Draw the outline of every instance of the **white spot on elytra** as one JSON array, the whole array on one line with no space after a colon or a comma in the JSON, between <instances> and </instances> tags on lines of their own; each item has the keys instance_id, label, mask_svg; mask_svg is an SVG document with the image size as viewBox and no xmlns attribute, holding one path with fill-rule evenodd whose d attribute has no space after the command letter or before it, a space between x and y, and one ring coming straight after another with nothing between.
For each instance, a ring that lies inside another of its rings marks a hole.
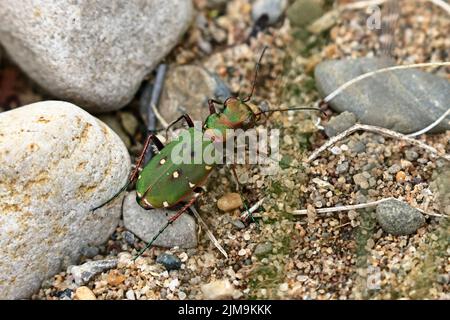
<instances>
[{"instance_id":1,"label":"white spot on elytra","mask_svg":"<svg viewBox=\"0 0 450 320\"><path fill-rule=\"evenodd\" d=\"M194 184L190 182L189 181L189 186L190 188L194 188L195 186L195 184Z\"/></svg>"},{"instance_id":2,"label":"white spot on elytra","mask_svg":"<svg viewBox=\"0 0 450 320\"><path fill-rule=\"evenodd\" d=\"M168 207L169 205L167 201L164 201L163 204L164 207Z\"/></svg>"},{"instance_id":3,"label":"white spot on elytra","mask_svg":"<svg viewBox=\"0 0 450 320\"><path fill-rule=\"evenodd\" d=\"M178 178L179 176L179 175L178 171L174 171L173 174L173 178Z\"/></svg>"},{"instance_id":4,"label":"white spot on elytra","mask_svg":"<svg viewBox=\"0 0 450 320\"><path fill-rule=\"evenodd\" d=\"M206 165L208 166L205 166L206 171L207 170L211 170L212 168L213 167Z\"/></svg>"},{"instance_id":5,"label":"white spot on elytra","mask_svg":"<svg viewBox=\"0 0 450 320\"><path fill-rule=\"evenodd\" d=\"M161 164L159 165L163 165L166 161L165 159L161 159L159 163Z\"/></svg>"}]
</instances>

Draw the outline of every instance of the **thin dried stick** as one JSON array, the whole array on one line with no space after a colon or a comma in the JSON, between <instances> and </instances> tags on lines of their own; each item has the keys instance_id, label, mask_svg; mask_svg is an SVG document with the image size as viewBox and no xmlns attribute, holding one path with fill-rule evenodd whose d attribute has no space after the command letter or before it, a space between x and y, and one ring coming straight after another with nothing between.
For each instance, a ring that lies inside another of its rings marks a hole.
<instances>
[{"instance_id":1,"label":"thin dried stick","mask_svg":"<svg viewBox=\"0 0 450 320\"><path fill-rule=\"evenodd\" d=\"M419 131L409 134L406 135L409 137L413 137L418 136L427 132L432 129L445 119L450 113L450 107L445 113L434 122L425 128Z\"/></svg>"},{"instance_id":2,"label":"thin dried stick","mask_svg":"<svg viewBox=\"0 0 450 320\"><path fill-rule=\"evenodd\" d=\"M344 10L363 9L372 6L376 6L381 5L387 1L388 0L368 0L366 1L359 1L339 6L338 6L337 10L343 11ZM444 10L449 14L450 14L450 5L444 1L442 0L422 0L425 2L430 2L433 4L438 6Z\"/></svg>"},{"instance_id":3,"label":"thin dried stick","mask_svg":"<svg viewBox=\"0 0 450 320\"><path fill-rule=\"evenodd\" d=\"M327 213L353 210L367 208L376 206L384 202L392 200L401 201L395 198L391 197L389 198L385 198L375 201L362 204L351 205L326 208L319 208L315 209L315 213ZM448 216L439 214L426 212L418 208L415 208L423 214L436 217L442 217L449 218ZM301 210L295 210L291 213L294 215L308 215L308 209L303 209Z\"/></svg>"},{"instance_id":4,"label":"thin dried stick","mask_svg":"<svg viewBox=\"0 0 450 320\"><path fill-rule=\"evenodd\" d=\"M197 219L204 227L208 236L213 243L216 247L225 257L226 258L228 258L228 256L226 252L223 248L210 230L206 223L202 218L195 208L194 206L189 206L190 210L192 211L194 215Z\"/></svg>"},{"instance_id":5,"label":"thin dried stick","mask_svg":"<svg viewBox=\"0 0 450 320\"><path fill-rule=\"evenodd\" d=\"M413 68L417 68L435 66L450 66L450 62L432 62L430 63L424 63L405 65L394 66L380 69L368 72L350 80L345 83L324 98L323 101L327 103L337 96L343 91L354 84L366 78L371 77L377 74L384 73L391 71L407 69Z\"/></svg>"},{"instance_id":6,"label":"thin dried stick","mask_svg":"<svg viewBox=\"0 0 450 320\"><path fill-rule=\"evenodd\" d=\"M342 11L345 10L362 9L373 6L377 6L382 4L386 2L388 0L368 0L366 1L359 1L339 6L338 7L337 9Z\"/></svg>"},{"instance_id":7,"label":"thin dried stick","mask_svg":"<svg viewBox=\"0 0 450 320\"><path fill-rule=\"evenodd\" d=\"M243 213L242 212L241 219L243 219L244 220L248 218L248 216L257 210L262 204L265 199L266 198L263 198L261 199L253 205L253 206Z\"/></svg>"},{"instance_id":8,"label":"thin dried stick","mask_svg":"<svg viewBox=\"0 0 450 320\"><path fill-rule=\"evenodd\" d=\"M168 122L164 119L157 109L155 103L154 105L152 102L151 107L156 117L161 124L166 130L169 125Z\"/></svg>"},{"instance_id":9,"label":"thin dried stick","mask_svg":"<svg viewBox=\"0 0 450 320\"><path fill-rule=\"evenodd\" d=\"M308 158L306 161L307 164L317 158L319 154L332 146L337 142L343 139L352 133L361 130L375 133L393 138L399 139L422 148L427 151L443 158L450 161L450 155L440 152L434 148L418 140L409 137L400 133L384 128L375 126L360 124L356 124L343 132L331 138L319 148L314 151Z\"/></svg>"},{"instance_id":10,"label":"thin dried stick","mask_svg":"<svg viewBox=\"0 0 450 320\"><path fill-rule=\"evenodd\" d=\"M450 13L450 5L444 1L442 0L426 0L440 7L445 10L449 15Z\"/></svg>"}]
</instances>

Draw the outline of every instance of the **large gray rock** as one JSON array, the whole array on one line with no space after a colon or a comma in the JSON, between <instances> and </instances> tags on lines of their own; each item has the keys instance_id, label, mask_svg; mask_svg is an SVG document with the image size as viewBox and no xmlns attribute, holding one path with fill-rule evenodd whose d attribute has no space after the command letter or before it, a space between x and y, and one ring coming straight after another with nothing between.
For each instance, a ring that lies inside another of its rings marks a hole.
<instances>
[{"instance_id":1,"label":"large gray rock","mask_svg":"<svg viewBox=\"0 0 450 320\"><path fill-rule=\"evenodd\" d=\"M393 199L382 203L377 206L376 213L377 220L384 231L393 235L407 235L413 233L425 223L425 220L421 212L405 203L398 200Z\"/></svg>"},{"instance_id":2,"label":"large gray rock","mask_svg":"<svg viewBox=\"0 0 450 320\"><path fill-rule=\"evenodd\" d=\"M139 206L136 201L136 193L133 191L126 196L123 205L123 215L124 225L128 230L132 232L141 239L147 242L151 240L153 236L157 234L159 230L176 211L161 209L146 210ZM193 248L197 246L196 225L195 220L187 213L185 213L180 217L162 233L154 243L155 246L159 246L171 248L176 246L184 248Z\"/></svg>"},{"instance_id":3,"label":"large gray rock","mask_svg":"<svg viewBox=\"0 0 450 320\"><path fill-rule=\"evenodd\" d=\"M330 104L333 109L339 112L349 111L355 114L361 123L384 127L403 133L411 133L426 127L440 117L449 108L450 94L450 82L445 79L417 69L408 69L379 74L361 81L351 86L334 98ZM315 70L315 75L317 87L320 93L325 96L332 92L347 81L367 72L394 65L394 61L386 58L362 58L358 59L325 61L319 64ZM440 132L450 129L449 121L443 121L433 132Z\"/></svg>"},{"instance_id":4,"label":"large gray rock","mask_svg":"<svg viewBox=\"0 0 450 320\"><path fill-rule=\"evenodd\" d=\"M220 79L217 75L211 73L202 67L194 65L185 65L172 68L168 73L161 96L160 107L159 107L161 115L169 122L175 120L184 113L189 114L194 121L204 121L209 114L208 99L215 99L224 102L225 99L231 96L230 90ZM217 104L215 108L221 108Z\"/></svg>"},{"instance_id":5,"label":"large gray rock","mask_svg":"<svg viewBox=\"0 0 450 320\"><path fill-rule=\"evenodd\" d=\"M87 1L57 0L1 0L0 5L0 41L11 56L31 78L57 97L75 102L92 112L100 112L121 108L131 100L143 79L176 44L189 25L193 14L192 0L145 0L111 1L93 0Z\"/></svg>"},{"instance_id":6,"label":"large gray rock","mask_svg":"<svg viewBox=\"0 0 450 320\"><path fill-rule=\"evenodd\" d=\"M336 135L348 129L353 126L356 122L356 116L352 113L346 111L344 112L331 118L324 126L325 132L328 137L331 137Z\"/></svg>"},{"instance_id":7,"label":"large gray rock","mask_svg":"<svg viewBox=\"0 0 450 320\"><path fill-rule=\"evenodd\" d=\"M76 262L82 248L88 245L98 245L106 241L118 223L121 211L120 199L94 212L89 210L110 198L125 184L130 170L130 161L128 152L118 136L104 124L81 109L69 103L54 101L47 101L29 105L9 111L0 114L0 299L16 299L29 297L40 285L43 280L49 278L63 267Z\"/></svg>"}]
</instances>

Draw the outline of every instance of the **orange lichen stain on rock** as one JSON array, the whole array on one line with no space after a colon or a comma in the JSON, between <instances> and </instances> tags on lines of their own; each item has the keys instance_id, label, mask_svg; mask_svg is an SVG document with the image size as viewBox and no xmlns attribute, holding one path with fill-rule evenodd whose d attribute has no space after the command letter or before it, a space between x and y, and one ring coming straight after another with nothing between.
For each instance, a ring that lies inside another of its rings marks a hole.
<instances>
[{"instance_id":1,"label":"orange lichen stain on rock","mask_svg":"<svg viewBox=\"0 0 450 320\"><path fill-rule=\"evenodd\" d=\"M78 194L81 196L95 192L97 189L97 185L91 186L84 185L80 185L80 187L78 189Z\"/></svg>"},{"instance_id":2,"label":"orange lichen stain on rock","mask_svg":"<svg viewBox=\"0 0 450 320\"><path fill-rule=\"evenodd\" d=\"M33 215L31 212L27 211L23 212L22 213L17 219L17 222L20 227L21 230L28 230L29 228L29 222L31 219Z\"/></svg>"},{"instance_id":3,"label":"orange lichen stain on rock","mask_svg":"<svg viewBox=\"0 0 450 320\"><path fill-rule=\"evenodd\" d=\"M82 162L81 162L77 165L76 170L79 171L84 171L86 164L86 162L84 161Z\"/></svg>"},{"instance_id":4,"label":"orange lichen stain on rock","mask_svg":"<svg viewBox=\"0 0 450 320\"><path fill-rule=\"evenodd\" d=\"M35 7L34 10L33 15L35 16L33 17L40 18L42 14L40 7L39 9L39 7Z\"/></svg>"},{"instance_id":5,"label":"orange lichen stain on rock","mask_svg":"<svg viewBox=\"0 0 450 320\"><path fill-rule=\"evenodd\" d=\"M35 176L36 177L31 177L25 184L23 188L25 189L23 190L27 190L33 187L37 186L41 186L47 183L49 180L48 172L44 171L42 171Z\"/></svg>"},{"instance_id":6,"label":"orange lichen stain on rock","mask_svg":"<svg viewBox=\"0 0 450 320\"><path fill-rule=\"evenodd\" d=\"M108 129L105 124L102 123L101 128L102 132L106 137L108 134Z\"/></svg>"},{"instance_id":7,"label":"orange lichen stain on rock","mask_svg":"<svg viewBox=\"0 0 450 320\"><path fill-rule=\"evenodd\" d=\"M86 123L86 124L83 129L81 133L80 134L80 140L83 141L87 139L88 137L89 131L92 126L90 123Z\"/></svg>"},{"instance_id":8,"label":"orange lichen stain on rock","mask_svg":"<svg viewBox=\"0 0 450 320\"><path fill-rule=\"evenodd\" d=\"M68 230L67 226L63 225L53 224L52 229L53 236L54 235L65 236L67 234Z\"/></svg>"},{"instance_id":9,"label":"orange lichen stain on rock","mask_svg":"<svg viewBox=\"0 0 450 320\"><path fill-rule=\"evenodd\" d=\"M3 203L1 204L0 205L0 212L19 212L21 207L17 204L11 204Z\"/></svg>"},{"instance_id":10,"label":"orange lichen stain on rock","mask_svg":"<svg viewBox=\"0 0 450 320\"><path fill-rule=\"evenodd\" d=\"M40 149L39 145L36 144L36 143L32 143L27 146L27 147L30 152L35 152L39 150Z\"/></svg>"},{"instance_id":11,"label":"orange lichen stain on rock","mask_svg":"<svg viewBox=\"0 0 450 320\"><path fill-rule=\"evenodd\" d=\"M44 124L49 122L52 120L47 119L43 116L40 116L37 120L36 122L39 123L44 123Z\"/></svg>"}]
</instances>

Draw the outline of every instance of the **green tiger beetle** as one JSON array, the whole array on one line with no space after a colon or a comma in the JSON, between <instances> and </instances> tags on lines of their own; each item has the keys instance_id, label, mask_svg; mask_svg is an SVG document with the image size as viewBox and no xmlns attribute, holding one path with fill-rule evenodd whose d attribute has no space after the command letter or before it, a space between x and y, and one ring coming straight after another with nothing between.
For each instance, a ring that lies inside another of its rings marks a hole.
<instances>
[{"instance_id":1,"label":"green tiger beetle","mask_svg":"<svg viewBox=\"0 0 450 320\"><path fill-rule=\"evenodd\" d=\"M178 137L164 146L155 134L150 134L146 140L144 147L139 157L126 185L110 199L92 210L95 210L105 205L121 194L131 183L136 182L136 201L143 208L147 210L155 208L173 208L181 203L185 203L166 223L151 240L144 249L139 252L135 258L139 257L146 249L150 247L163 231L189 209L203 191L201 187L217 163L208 164L202 161L193 163L185 163L175 164L171 158L172 151L184 143L184 137ZM170 127L183 119L188 125L187 138L195 142L194 134L199 131L210 139L202 140L201 150L204 150L219 140L223 143L229 138L226 134L227 129L241 129L246 130L256 126L261 116L269 112L296 110L321 110L316 108L295 107L291 108L266 110L255 113L248 104L254 93L260 64L267 47L265 47L256 65L250 94L244 98L234 97L227 98L223 103L212 99L208 101L210 114L200 129L194 126L194 123L188 114L184 114L168 126ZM144 157L151 143L160 151L143 167ZM223 105L223 111L217 112L214 104ZM234 174L237 180L236 172L232 166ZM194 151L190 156L195 157Z\"/></svg>"}]
</instances>

